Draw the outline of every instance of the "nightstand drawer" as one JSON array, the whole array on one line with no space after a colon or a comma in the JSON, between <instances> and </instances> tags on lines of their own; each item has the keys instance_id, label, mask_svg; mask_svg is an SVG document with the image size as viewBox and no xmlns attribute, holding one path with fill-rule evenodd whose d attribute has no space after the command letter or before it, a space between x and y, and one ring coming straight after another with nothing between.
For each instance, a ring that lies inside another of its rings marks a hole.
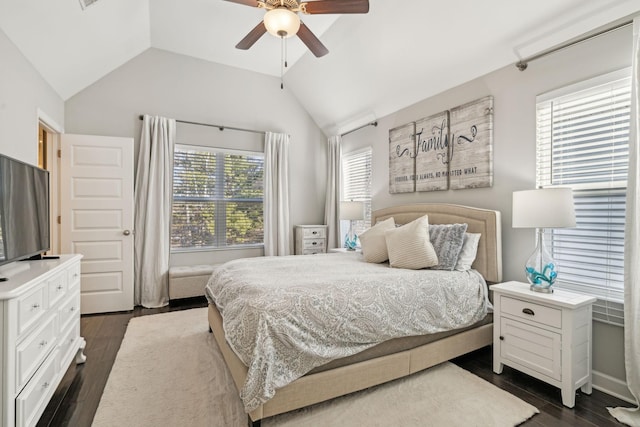
<instances>
[{"instance_id":1,"label":"nightstand drawer","mask_svg":"<svg viewBox=\"0 0 640 427\"><path fill-rule=\"evenodd\" d=\"M326 227L319 227L315 228L307 227L302 229L303 233L302 237L305 239L314 238L312 239L318 238L322 238L324 240L326 232L325 234Z\"/></svg>"},{"instance_id":2,"label":"nightstand drawer","mask_svg":"<svg viewBox=\"0 0 640 427\"><path fill-rule=\"evenodd\" d=\"M303 242L303 250L305 249L324 248L325 243L325 239L304 239Z\"/></svg>"},{"instance_id":3,"label":"nightstand drawer","mask_svg":"<svg viewBox=\"0 0 640 427\"><path fill-rule=\"evenodd\" d=\"M516 317L552 327L560 329L562 328L562 310L505 296L501 296L501 310L503 314L508 314Z\"/></svg>"},{"instance_id":4,"label":"nightstand drawer","mask_svg":"<svg viewBox=\"0 0 640 427\"><path fill-rule=\"evenodd\" d=\"M305 249L302 251L302 255L312 255L325 253L324 249L320 248L316 248L312 249Z\"/></svg>"}]
</instances>

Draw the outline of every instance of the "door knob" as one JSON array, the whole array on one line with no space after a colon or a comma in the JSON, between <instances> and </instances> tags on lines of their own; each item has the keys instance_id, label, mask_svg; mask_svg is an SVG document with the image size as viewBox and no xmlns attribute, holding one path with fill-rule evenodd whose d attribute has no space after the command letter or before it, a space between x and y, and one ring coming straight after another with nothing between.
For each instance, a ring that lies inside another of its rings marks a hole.
<instances>
[{"instance_id":1,"label":"door knob","mask_svg":"<svg viewBox=\"0 0 640 427\"><path fill-rule=\"evenodd\" d=\"M130 230L124 230L123 233L123 235L127 236L131 234Z\"/></svg>"}]
</instances>

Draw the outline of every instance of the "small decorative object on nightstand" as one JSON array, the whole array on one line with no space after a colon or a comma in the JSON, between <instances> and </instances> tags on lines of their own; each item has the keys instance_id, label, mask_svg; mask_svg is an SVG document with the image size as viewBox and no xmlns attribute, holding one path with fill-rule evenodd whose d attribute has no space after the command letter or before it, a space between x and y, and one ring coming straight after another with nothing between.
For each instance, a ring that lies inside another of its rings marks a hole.
<instances>
[{"instance_id":1,"label":"small decorative object on nightstand","mask_svg":"<svg viewBox=\"0 0 640 427\"><path fill-rule=\"evenodd\" d=\"M592 306L597 298L557 289L553 294L531 292L528 284L512 281L491 286L494 303L493 350L493 371L498 374L502 373L504 364L560 388L563 405L573 408L575 404L575 392L579 387L585 394L591 394L592 388L591 360L592 350L591 342Z\"/></svg>"},{"instance_id":2,"label":"small decorative object on nightstand","mask_svg":"<svg viewBox=\"0 0 640 427\"><path fill-rule=\"evenodd\" d=\"M357 242L358 238L354 230L354 221L360 220L364 219L364 203L356 201L342 201L340 207L340 220L349 220L350 222L349 230L345 237L344 247L348 250L355 250L357 246Z\"/></svg>"},{"instance_id":3,"label":"small decorative object on nightstand","mask_svg":"<svg viewBox=\"0 0 640 427\"><path fill-rule=\"evenodd\" d=\"M295 255L308 255L322 253L326 253L327 245L326 246L327 225L297 225L295 228Z\"/></svg>"},{"instance_id":4,"label":"small decorative object on nightstand","mask_svg":"<svg viewBox=\"0 0 640 427\"><path fill-rule=\"evenodd\" d=\"M544 246L543 236L545 228L560 228L576 226L575 210L572 192L571 188L541 188L533 190L517 191L513 193L512 224L513 228L537 228L537 247L524 266L527 279L531 285L530 289L539 292L549 293L553 292L552 286L557 278L557 265Z\"/></svg>"}]
</instances>

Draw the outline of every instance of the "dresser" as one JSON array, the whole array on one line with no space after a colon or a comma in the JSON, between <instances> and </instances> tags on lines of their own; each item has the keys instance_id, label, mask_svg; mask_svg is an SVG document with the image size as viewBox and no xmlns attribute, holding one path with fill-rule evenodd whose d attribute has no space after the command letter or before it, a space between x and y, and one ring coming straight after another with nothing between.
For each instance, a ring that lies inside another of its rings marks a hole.
<instances>
[{"instance_id":1,"label":"dresser","mask_svg":"<svg viewBox=\"0 0 640 427\"><path fill-rule=\"evenodd\" d=\"M560 388L563 405L573 408L575 404L575 392L579 387L585 394L591 394L592 386L591 362L592 306L597 298L558 289L549 294L532 291L529 284L517 282L506 282L489 287L493 292L494 308L493 371L498 374L502 373L504 364Z\"/></svg>"},{"instance_id":2,"label":"dresser","mask_svg":"<svg viewBox=\"0 0 640 427\"><path fill-rule=\"evenodd\" d=\"M2 427L17 426L35 426L73 359L78 363L86 361L83 352L86 343L80 335L80 265L81 255L61 255L59 259L49 259L16 262L0 269L0 276L9 279L0 283L0 315L3 320L0 341L2 345L0 353L2 364L2 380L0 418Z\"/></svg>"},{"instance_id":3,"label":"dresser","mask_svg":"<svg viewBox=\"0 0 640 427\"><path fill-rule=\"evenodd\" d=\"M295 228L295 255L310 255L320 253L326 253L327 249L327 225L297 225Z\"/></svg>"}]
</instances>

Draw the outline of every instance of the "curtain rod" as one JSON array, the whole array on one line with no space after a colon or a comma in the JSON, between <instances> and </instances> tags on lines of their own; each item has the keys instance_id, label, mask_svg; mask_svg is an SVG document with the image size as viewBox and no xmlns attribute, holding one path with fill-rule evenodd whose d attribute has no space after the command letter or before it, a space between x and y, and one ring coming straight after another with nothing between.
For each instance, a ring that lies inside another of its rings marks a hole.
<instances>
[{"instance_id":1,"label":"curtain rod","mask_svg":"<svg viewBox=\"0 0 640 427\"><path fill-rule=\"evenodd\" d=\"M260 131L249 129L240 128L211 124L196 122L181 120L176 119L176 122L186 124L197 125L201 126L214 127L218 128L220 131L224 131L225 129L239 131L255 133L263 135L267 133L264 131ZM138 119L143 120L143 115L140 115Z\"/></svg>"},{"instance_id":2,"label":"curtain rod","mask_svg":"<svg viewBox=\"0 0 640 427\"><path fill-rule=\"evenodd\" d=\"M548 55L578 44L583 42L622 28L631 25L634 21L626 21L610 28L608 28L593 34L582 38L548 50L519 61L514 65L521 71L526 70L529 62L536 60Z\"/></svg>"},{"instance_id":3,"label":"curtain rod","mask_svg":"<svg viewBox=\"0 0 640 427\"><path fill-rule=\"evenodd\" d=\"M343 137L351 133L366 127L371 126L377 127L378 124L377 121L373 121L373 122L368 123L351 130L348 131L341 134L340 136Z\"/></svg>"}]
</instances>

